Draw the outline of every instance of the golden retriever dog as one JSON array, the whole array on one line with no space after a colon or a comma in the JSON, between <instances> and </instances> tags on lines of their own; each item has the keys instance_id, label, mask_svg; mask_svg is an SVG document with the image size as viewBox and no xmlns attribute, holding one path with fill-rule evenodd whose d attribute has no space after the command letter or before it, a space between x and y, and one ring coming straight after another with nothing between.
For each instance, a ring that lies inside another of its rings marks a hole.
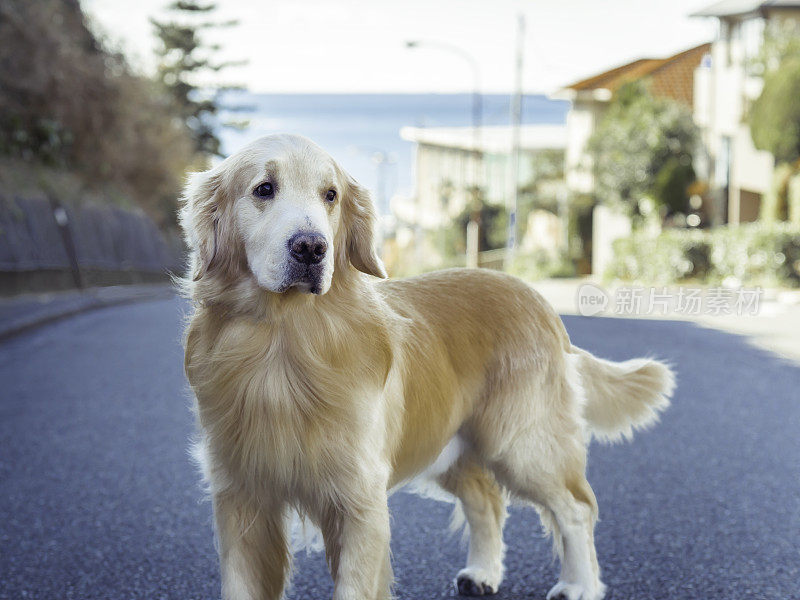
<instances>
[{"instance_id":1,"label":"golden retriever dog","mask_svg":"<svg viewBox=\"0 0 800 600\"><path fill-rule=\"evenodd\" d=\"M432 481L461 503L470 534L466 567L455 576L460 594L495 594L504 576L502 528L510 499L535 505L560 557L561 574L547 599L596 600L605 595L592 536L598 505L585 476L587 445L592 435L607 439L631 436L633 429L652 423L667 405L674 378L665 365L645 358L614 364L573 346L559 317L535 290L514 276L482 269L453 269L401 280L389 280L374 246L375 212L368 193L313 142L294 135L273 135L255 141L210 170L188 176L180 217L191 252L190 272L183 284L195 306L185 336L185 369L195 397L200 436L195 448L212 496L224 599L231 600L279 599L284 593L291 561L289 517L296 512L321 530L336 600L384 600L392 597L388 493L417 477Z\"/></svg>"}]
</instances>

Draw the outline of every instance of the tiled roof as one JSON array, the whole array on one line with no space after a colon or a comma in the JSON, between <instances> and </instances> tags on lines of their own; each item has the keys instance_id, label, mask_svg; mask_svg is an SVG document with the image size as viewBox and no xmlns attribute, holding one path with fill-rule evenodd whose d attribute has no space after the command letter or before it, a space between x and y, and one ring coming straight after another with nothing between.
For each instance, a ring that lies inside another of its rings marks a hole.
<instances>
[{"instance_id":1,"label":"tiled roof","mask_svg":"<svg viewBox=\"0 0 800 600\"><path fill-rule=\"evenodd\" d=\"M632 81L645 80L650 82L651 90L655 95L672 98L689 106L693 105L693 84L694 72L704 55L710 51L711 44L707 43L682 52L668 58L659 59L645 58L615 68L572 84L565 88L576 92L604 89L613 93L624 84Z\"/></svg>"},{"instance_id":2,"label":"tiled roof","mask_svg":"<svg viewBox=\"0 0 800 600\"><path fill-rule=\"evenodd\" d=\"M707 43L683 52L666 60L649 75L651 82L651 92L658 96L671 98L692 107L693 101L694 70L699 66L704 55L710 52L711 44Z\"/></svg>"}]
</instances>

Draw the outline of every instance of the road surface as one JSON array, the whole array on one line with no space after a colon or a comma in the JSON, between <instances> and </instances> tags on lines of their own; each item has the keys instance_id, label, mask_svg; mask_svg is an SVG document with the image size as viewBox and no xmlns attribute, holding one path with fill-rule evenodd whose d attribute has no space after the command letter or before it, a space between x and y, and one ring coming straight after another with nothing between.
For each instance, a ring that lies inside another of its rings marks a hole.
<instances>
[{"instance_id":1,"label":"road surface","mask_svg":"<svg viewBox=\"0 0 800 600\"><path fill-rule=\"evenodd\" d=\"M0 344L0 599L217 599L219 580L213 544L210 511L186 452L193 425L182 368L181 319L186 306L177 298L98 310L55 323ZM611 360L651 354L673 362L680 383L672 406L657 427L636 437L633 443L612 446L592 445L588 475L598 498L601 518L595 534L609 599L800 599L800 368L749 346L743 338L678 322L565 317L573 342ZM453 598L452 578L463 565L466 549L446 531L451 506L400 493L391 498L394 560L398 599ZM558 572L533 510L515 507L506 526L507 576L496 599L543 599ZM329 598L332 588L321 554L298 555L290 600Z\"/></svg>"}]
</instances>

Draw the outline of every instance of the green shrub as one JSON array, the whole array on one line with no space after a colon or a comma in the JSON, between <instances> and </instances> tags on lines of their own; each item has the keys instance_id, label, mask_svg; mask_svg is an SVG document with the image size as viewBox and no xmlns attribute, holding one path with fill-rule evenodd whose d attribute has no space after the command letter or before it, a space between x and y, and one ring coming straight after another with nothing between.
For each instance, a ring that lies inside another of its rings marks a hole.
<instances>
[{"instance_id":1,"label":"green shrub","mask_svg":"<svg viewBox=\"0 0 800 600\"><path fill-rule=\"evenodd\" d=\"M710 261L709 257L710 251L709 244L702 231L673 229L665 231L656 237L638 233L630 237L614 241L614 258L609 268L608 275L613 278L647 281L656 284L664 284L679 280L703 278L708 274Z\"/></svg>"},{"instance_id":2,"label":"green shrub","mask_svg":"<svg viewBox=\"0 0 800 600\"><path fill-rule=\"evenodd\" d=\"M792 224L800 226L800 172L793 175L790 179L787 186L788 219Z\"/></svg>"},{"instance_id":3,"label":"green shrub","mask_svg":"<svg viewBox=\"0 0 800 600\"><path fill-rule=\"evenodd\" d=\"M713 271L718 281L730 277L747 284L800 286L800 227L782 223L754 223L743 226L719 228L711 233L713 242L712 259Z\"/></svg>"},{"instance_id":4,"label":"green shrub","mask_svg":"<svg viewBox=\"0 0 800 600\"><path fill-rule=\"evenodd\" d=\"M787 286L800 286L800 226L784 223L753 223L739 226L722 227L711 230L666 230L656 237L638 233L614 242L614 257L604 276L611 279L633 280L656 285L692 280L699 280L714 284L733 279L742 285Z\"/></svg>"},{"instance_id":5,"label":"green shrub","mask_svg":"<svg viewBox=\"0 0 800 600\"><path fill-rule=\"evenodd\" d=\"M515 254L511 263L506 269L509 273L527 280L532 281L547 278L575 277L577 273L575 263L563 253L554 254L544 250L539 251Z\"/></svg>"}]
</instances>

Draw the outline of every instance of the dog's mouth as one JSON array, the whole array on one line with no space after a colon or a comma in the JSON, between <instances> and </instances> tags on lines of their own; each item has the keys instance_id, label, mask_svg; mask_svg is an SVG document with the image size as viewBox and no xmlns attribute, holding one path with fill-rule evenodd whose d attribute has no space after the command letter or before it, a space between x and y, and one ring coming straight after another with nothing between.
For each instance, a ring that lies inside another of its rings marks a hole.
<instances>
[{"instance_id":1,"label":"dog's mouth","mask_svg":"<svg viewBox=\"0 0 800 600\"><path fill-rule=\"evenodd\" d=\"M295 288L300 292L318 295L322 293L323 289L323 281L324 267L321 263L307 265L294 262L288 265L286 274L283 282L281 286L281 291L285 291L291 288Z\"/></svg>"}]
</instances>

